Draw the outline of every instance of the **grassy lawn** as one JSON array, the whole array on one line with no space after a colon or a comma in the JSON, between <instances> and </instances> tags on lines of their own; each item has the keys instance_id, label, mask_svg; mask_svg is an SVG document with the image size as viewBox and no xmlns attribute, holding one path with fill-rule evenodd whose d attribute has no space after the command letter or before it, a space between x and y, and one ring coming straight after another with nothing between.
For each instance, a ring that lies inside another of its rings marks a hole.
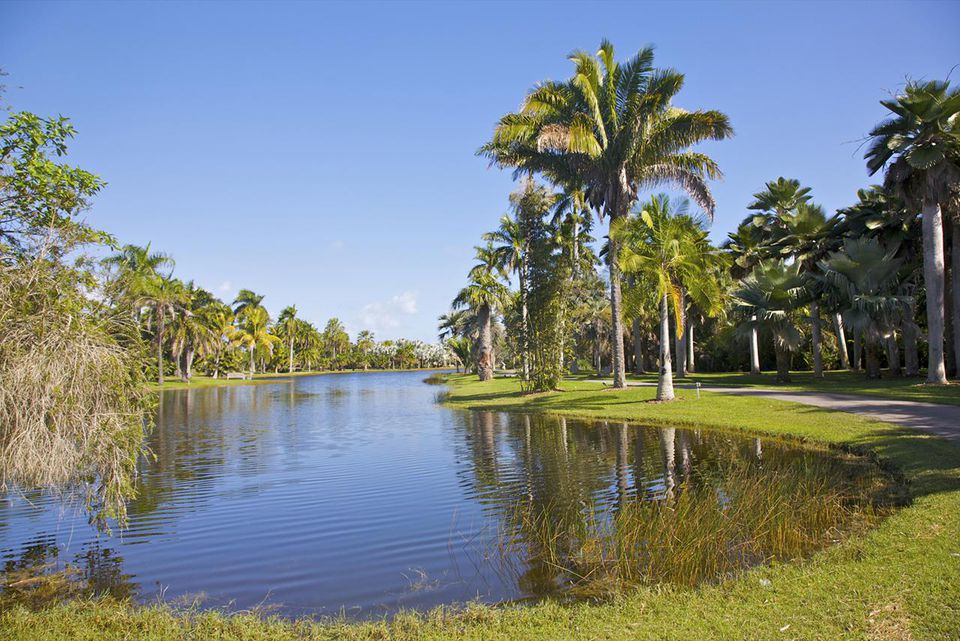
<instances>
[{"instance_id":1,"label":"grassy lawn","mask_svg":"<svg viewBox=\"0 0 960 641\"><path fill-rule=\"evenodd\" d=\"M867 380L862 373L847 371L827 371L822 379L816 379L810 371L790 372L793 380L790 384L776 384L774 373L767 373L756 376L740 372L708 373L691 374L685 379L674 379L675 384L680 385L699 381L705 386L711 385L737 387L752 387L790 391L816 391L877 396L894 399L960 405L960 383L952 383L945 385L927 385L921 379L889 376L884 370L884 377L878 380ZM628 380L656 383L656 374L628 375ZM580 375L579 379L597 379L588 375Z\"/></svg>"},{"instance_id":2,"label":"grassy lawn","mask_svg":"<svg viewBox=\"0 0 960 641\"><path fill-rule=\"evenodd\" d=\"M388 621L361 623L263 620L255 616L172 610L162 606L140 607L101 601L73 602L35 613L16 607L0 613L0 637L33 641L43 639L248 639L265 640L316 639L472 639L476 640L569 639L849 639L960 639L960 448L937 439L848 414L770 400L704 393L699 401L692 391L680 390L679 401L669 404L647 403L655 391L649 387L614 391L594 383L568 382L560 393L521 395L515 380L501 379L482 384L467 376L452 376L448 405L459 408L533 411L656 424L693 424L775 435L869 452L902 471L914 501L864 536L852 539L803 561L754 569L737 578L697 588L652 587L639 589L612 602L566 606L548 602L526 607L472 607L459 611L440 609L423 615L405 614Z\"/></svg>"}]
</instances>

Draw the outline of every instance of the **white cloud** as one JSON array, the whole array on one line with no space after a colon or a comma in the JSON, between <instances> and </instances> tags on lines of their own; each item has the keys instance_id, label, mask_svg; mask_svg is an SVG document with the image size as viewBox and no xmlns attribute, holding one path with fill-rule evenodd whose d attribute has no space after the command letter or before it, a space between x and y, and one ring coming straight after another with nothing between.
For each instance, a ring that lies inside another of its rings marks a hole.
<instances>
[{"instance_id":1,"label":"white cloud","mask_svg":"<svg viewBox=\"0 0 960 641\"><path fill-rule=\"evenodd\" d=\"M399 327L401 323L400 317L417 314L417 302L418 292L407 291L392 297L389 301L369 303L360 310L359 320L362 327L375 332L389 330Z\"/></svg>"},{"instance_id":2,"label":"white cloud","mask_svg":"<svg viewBox=\"0 0 960 641\"><path fill-rule=\"evenodd\" d=\"M223 282L219 285L218 290L221 294L229 293L232 289L232 285L231 281L227 280Z\"/></svg>"}]
</instances>

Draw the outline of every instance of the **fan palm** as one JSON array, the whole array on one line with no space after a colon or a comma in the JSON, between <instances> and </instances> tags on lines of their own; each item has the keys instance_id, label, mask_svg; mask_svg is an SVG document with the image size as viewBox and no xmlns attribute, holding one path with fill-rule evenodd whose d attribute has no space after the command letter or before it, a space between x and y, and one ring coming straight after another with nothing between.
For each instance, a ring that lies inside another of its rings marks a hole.
<instances>
[{"instance_id":1,"label":"fan palm","mask_svg":"<svg viewBox=\"0 0 960 641\"><path fill-rule=\"evenodd\" d=\"M899 96L881 102L893 115L870 131L871 144L865 155L868 170L871 175L885 168L885 187L905 200L909 207L920 208L922 219L923 258L928 330L928 383L946 383L944 356L944 252L942 206L957 208L960 201L960 91L950 88L947 82L931 81L926 83L910 82ZM960 240L955 240L955 251L960 249Z\"/></svg>"},{"instance_id":2,"label":"fan palm","mask_svg":"<svg viewBox=\"0 0 960 641\"><path fill-rule=\"evenodd\" d=\"M465 372L471 367L472 361L472 346L470 340L464 337L454 337L447 340L445 344L450 351L455 356L458 361L458 371L461 364Z\"/></svg>"},{"instance_id":3,"label":"fan palm","mask_svg":"<svg viewBox=\"0 0 960 641\"><path fill-rule=\"evenodd\" d=\"M790 382L790 357L801 341L801 335L796 325L798 310L806 298L805 279L799 272L800 265L796 262L789 264L782 260L774 260L758 264L733 293L736 311L747 319L743 324L748 328L760 327L768 329L772 335L775 351L778 382Z\"/></svg>"},{"instance_id":4,"label":"fan palm","mask_svg":"<svg viewBox=\"0 0 960 641\"><path fill-rule=\"evenodd\" d=\"M749 216L738 227L736 231L728 234L728 239L724 245L725 249L730 252L734 260L731 271L734 278L739 279L749 274L761 259L765 250L762 226L755 224L755 216ZM757 325L755 321L749 328L750 368L751 375L759 375L761 372L759 356L759 346ZM756 317L750 320L756 321Z\"/></svg>"},{"instance_id":5,"label":"fan palm","mask_svg":"<svg viewBox=\"0 0 960 641\"><path fill-rule=\"evenodd\" d=\"M912 297L898 294L903 260L897 257L897 246L889 248L874 237L845 238L842 251L830 253L821 263L822 279L828 289L828 295L839 299L844 310L844 320L854 331L861 332L865 338L866 349L867 377L878 378L880 374L877 353L877 345L880 339L889 337L898 325L908 320L912 305Z\"/></svg>"},{"instance_id":6,"label":"fan palm","mask_svg":"<svg viewBox=\"0 0 960 641\"><path fill-rule=\"evenodd\" d=\"M686 190L707 215L712 217L715 205L706 181L722 175L716 163L706 155L687 150L703 140L720 140L733 134L726 115L716 111L688 111L672 106L672 100L683 86L684 76L673 70L656 70L653 66L653 50L646 47L625 63L616 63L613 45L603 40L595 57L581 50L570 55L575 68L573 77L564 82L542 82L527 95L520 112L505 115L496 127L492 140L479 151L500 166L514 168L517 173L540 172L557 184L582 188L588 203L612 224L627 216L641 189L671 184ZM626 387L621 311L621 281L618 263L619 241L613 241L609 255L614 387Z\"/></svg>"}]
</instances>

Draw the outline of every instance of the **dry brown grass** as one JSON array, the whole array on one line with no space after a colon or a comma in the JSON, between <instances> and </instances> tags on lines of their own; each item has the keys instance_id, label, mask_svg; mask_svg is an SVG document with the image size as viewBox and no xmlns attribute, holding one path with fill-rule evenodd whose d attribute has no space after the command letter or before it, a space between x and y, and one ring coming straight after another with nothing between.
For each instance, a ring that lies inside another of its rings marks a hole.
<instances>
[{"instance_id":1,"label":"dry brown grass","mask_svg":"<svg viewBox=\"0 0 960 641\"><path fill-rule=\"evenodd\" d=\"M125 519L124 499L131 494L136 462L143 445L146 409L150 401L134 355L138 337L124 320L108 313L83 293L85 273L50 261L0 266L0 461L0 491L18 488L43 488L61 492L81 492L95 516Z\"/></svg>"}]
</instances>

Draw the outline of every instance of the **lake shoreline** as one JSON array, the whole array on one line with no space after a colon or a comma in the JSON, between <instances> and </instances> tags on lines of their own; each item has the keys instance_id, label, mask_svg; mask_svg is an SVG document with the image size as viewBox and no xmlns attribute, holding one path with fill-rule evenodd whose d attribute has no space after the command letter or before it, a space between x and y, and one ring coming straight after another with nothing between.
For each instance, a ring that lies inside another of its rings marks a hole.
<instances>
[{"instance_id":1,"label":"lake shoreline","mask_svg":"<svg viewBox=\"0 0 960 641\"><path fill-rule=\"evenodd\" d=\"M913 504L896 512L874 529L803 561L758 567L718 584L691 588L660 586L638 589L608 602L565 605L550 601L522 607L490 606L442 607L427 613L402 613L389 620L364 622L264 619L254 614L227 615L216 612L179 611L167 606L136 606L104 600L70 602L36 613L16 607L0 615L0 629L26 641L53 638L76 638L97 629L98 639L122 639L136 628L144 639L174 639L189 635L201 638L322 639L536 639L579 638L640 639L689 639L702 638L759 639L775 638L816 639L906 638L897 631L905 631L918 640L960 637L960 585L954 580L960 565L960 448L938 439L844 413L817 410L790 403L752 398L733 398L707 392L699 402L692 391L680 390L678 403L651 404L651 389L605 390L598 384L565 381L562 392L523 396L516 380L500 379L481 384L472 376L451 374L443 404L453 408L546 413L589 419L607 418L645 424L690 425L767 435L870 454L899 470L908 484Z\"/></svg>"}]
</instances>

